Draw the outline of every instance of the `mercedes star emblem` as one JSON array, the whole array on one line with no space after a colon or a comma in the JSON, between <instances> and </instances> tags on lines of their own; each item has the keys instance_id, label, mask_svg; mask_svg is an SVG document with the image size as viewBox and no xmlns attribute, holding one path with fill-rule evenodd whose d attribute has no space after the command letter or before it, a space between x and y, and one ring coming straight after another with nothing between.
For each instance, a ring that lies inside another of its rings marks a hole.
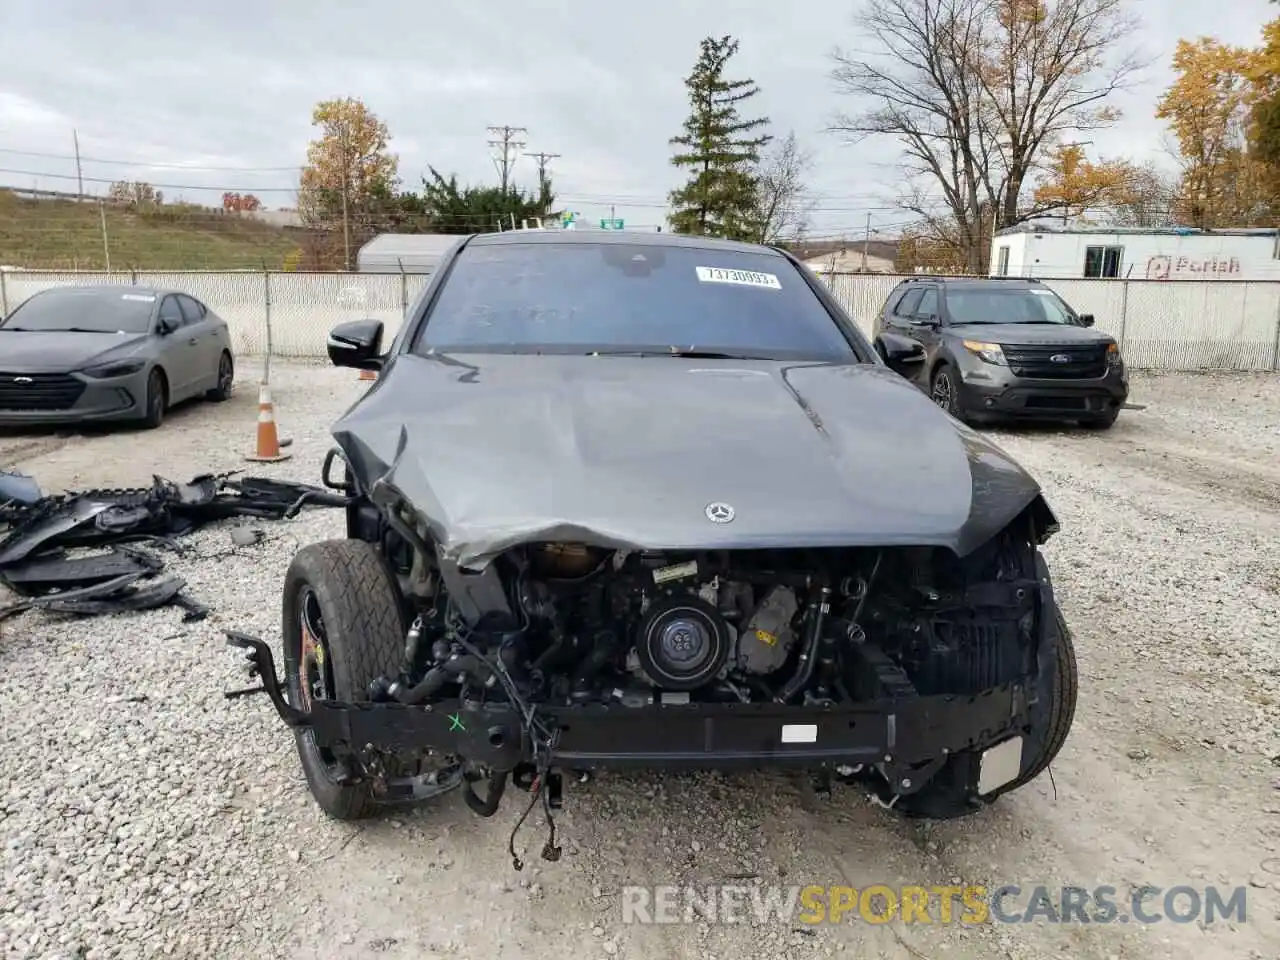
<instances>
[{"instance_id":1,"label":"mercedes star emblem","mask_svg":"<svg viewBox=\"0 0 1280 960\"><path fill-rule=\"evenodd\" d=\"M735 516L734 508L729 504L721 502L714 502L707 505L705 509L705 513L708 519L715 523L727 523L732 521Z\"/></svg>"}]
</instances>

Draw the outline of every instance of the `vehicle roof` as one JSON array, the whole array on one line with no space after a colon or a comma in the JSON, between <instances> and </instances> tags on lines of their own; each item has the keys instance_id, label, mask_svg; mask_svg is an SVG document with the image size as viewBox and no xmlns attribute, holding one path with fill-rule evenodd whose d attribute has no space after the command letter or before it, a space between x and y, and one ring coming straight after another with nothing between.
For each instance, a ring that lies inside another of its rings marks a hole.
<instances>
[{"instance_id":1,"label":"vehicle roof","mask_svg":"<svg viewBox=\"0 0 1280 960\"><path fill-rule=\"evenodd\" d=\"M104 297L117 297L127 294L160 297L168 294L185 292L166 288L160 288L134 285L130 284L73 284L50 287L35 295L75 293L83 295L98 294Z\"/></svg>"},{"instance_id":2,"label":"vehicle roof","mask_svg":"<svg viewBox=\"0 0 1280 960\"><path fill-rule=\"evenodd\" d=\"M781 257L780 251L768 246L696 235L665 233L642 233L634 231L592 230L513 230L500 232L478 234L473 237L471 245L490 246L528 244L631 245L709 249L731 252L763 254Z\"/></svg>"},{"instance_id":3,"label":"vehicle roof","mask_svg":"<svg viewBox=\"0 0 1280 960\"><path fill-rule=\"evenodd\" d=\"M922 276L905 279L899 286L926 283L938 283L949 287L962 288L996 286L1012 289L1027 289L1035 287L1043 287L1043 283L1039 279L1022 277L948 277Z\"/></svg>"}]
</instances>

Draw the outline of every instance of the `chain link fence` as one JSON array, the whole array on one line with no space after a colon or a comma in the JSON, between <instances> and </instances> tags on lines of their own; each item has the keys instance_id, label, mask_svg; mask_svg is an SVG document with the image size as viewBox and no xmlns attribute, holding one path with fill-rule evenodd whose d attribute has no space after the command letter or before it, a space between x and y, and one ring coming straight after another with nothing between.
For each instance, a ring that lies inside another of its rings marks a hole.
<instances>
[{"instance_id":1,"label":"chain link fence","mask_svg":"<svg viewBox=\"0 0 1280 960\"><path fill-rule=\"evenodd\" d=\"M0 310L5 315L28 297L44 289L65 284L125 284L181 290L202 301L229 324L234 351L242 357L265 357L268 353L275 358L325 358L328 331L339 322L375 317L387 325L385 340L388 344L401 325L408 306L420 292L427 277L409 274L294 273L251 271L222 273L204 272L161 273L140 271L108 274L39 272L0 272Z\"/></svg>"},{"instance_id":2,"label":"chain link fence","mask_svg":"<svg viewBox=\"0 0 1280 960\"><path fill-rule=\"evenodd\" d=\"M49 287L67 284L123 283L180 289L198 298L228 322L238 355L289 358L325 358L327 333L337 322L373 317L387 324L385 342L391 342L428 277L409 274L284 273L280 272L89 273L17 271L0 273L0 313L5 315L32 294ZM1045 280L1080 313L1093 313L1097 328L1116 337L1131 368L1176 371L1215 370L1280 371L1280 282L1101 280ZM829 274L823 279L866 334L873 321L889 293L904 277L891 275Z\"/></svg>"}]
</instances>

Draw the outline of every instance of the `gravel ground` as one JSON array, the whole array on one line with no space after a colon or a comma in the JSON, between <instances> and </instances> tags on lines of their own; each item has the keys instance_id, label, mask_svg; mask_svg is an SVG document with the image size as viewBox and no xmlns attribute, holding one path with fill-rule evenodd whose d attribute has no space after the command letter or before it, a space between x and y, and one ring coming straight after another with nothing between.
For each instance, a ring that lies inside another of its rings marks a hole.
<instances>
[{"instance_id":1,"label":"gravel ground","mask_svg":"<svg viewBox=\"0 0 1280 960\"><path fill-rule=\"evenodd\" d=\"M525 805L509 801L492 821L475 818L457 798L353 827L323 820L305 792L290 737L263 700L225 701L222 692L247 682L219 631L234 626L278 640L279 580L298 545L341 533L337 511L317 511L269 528L269 542L232 552L225 524L190 539L192 556L169 563L216 612L205 624L183 625L176 609L74 622L35 612L5 623L0 641L0 947L6 957L667 957L1094 958L1280 958L1280 378L1242 375L1139 377L1131 410L1107 435L1050 429L991 434L1040 478L1064 525L1047 549L1064 609L1076 632L1082 684L1077 724L1052 773L972 819L943 825L904 823L848 789L817 797L788 777L610 776L568 789L558 825L567 857L545 866L535 858L544 836L534 816L516 843L531 866L516 874L506 853L507 836ZM1112 885L1122 905L1136 886L1249 885L1245 923L901 925L854 922L796 930L784 925L622 925L617 888L628 883L722 882L739 874L783 884ZM177 410L159 433L0 436L0 465L28 470L50 489L143 484L155 473L180 480L207 470L239 469L314 482L328 442L327 426L361 391L353 372L287 365L273 371L277 417L294 459L266 467L242 463L254 439L255 389L243 382L230 404Z\"/></svg>"}]
</instances>

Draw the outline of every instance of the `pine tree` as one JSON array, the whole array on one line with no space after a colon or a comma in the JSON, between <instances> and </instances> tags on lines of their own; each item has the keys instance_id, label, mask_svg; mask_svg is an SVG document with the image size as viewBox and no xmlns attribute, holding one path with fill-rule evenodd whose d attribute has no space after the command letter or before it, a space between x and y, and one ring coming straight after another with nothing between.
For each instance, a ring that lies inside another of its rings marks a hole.
<instances>
[{"instance_id":1,"label":"pine tree","mask_svg":"<svg viewBox=\"0 0 1280 960\"><path fill-rule=\"evenodd\" d=\"M704 38L701 42L701 55L685 82L693 110L683 125L684 134L671 138L670 143L683 149L672 157L672 165L693 170L689 180L683 188L672 191L668 199L673 209L668 219L674 232L717 236L733 239L750 239L758 234L755 172L761 148L773 139L769 134L750 134L769 123L767 118L743 120L738 105L760 92L753 79L727 80L724 75L727 62L738 51L738 42L729 36Z\"/></svg>"}]
</instances>

